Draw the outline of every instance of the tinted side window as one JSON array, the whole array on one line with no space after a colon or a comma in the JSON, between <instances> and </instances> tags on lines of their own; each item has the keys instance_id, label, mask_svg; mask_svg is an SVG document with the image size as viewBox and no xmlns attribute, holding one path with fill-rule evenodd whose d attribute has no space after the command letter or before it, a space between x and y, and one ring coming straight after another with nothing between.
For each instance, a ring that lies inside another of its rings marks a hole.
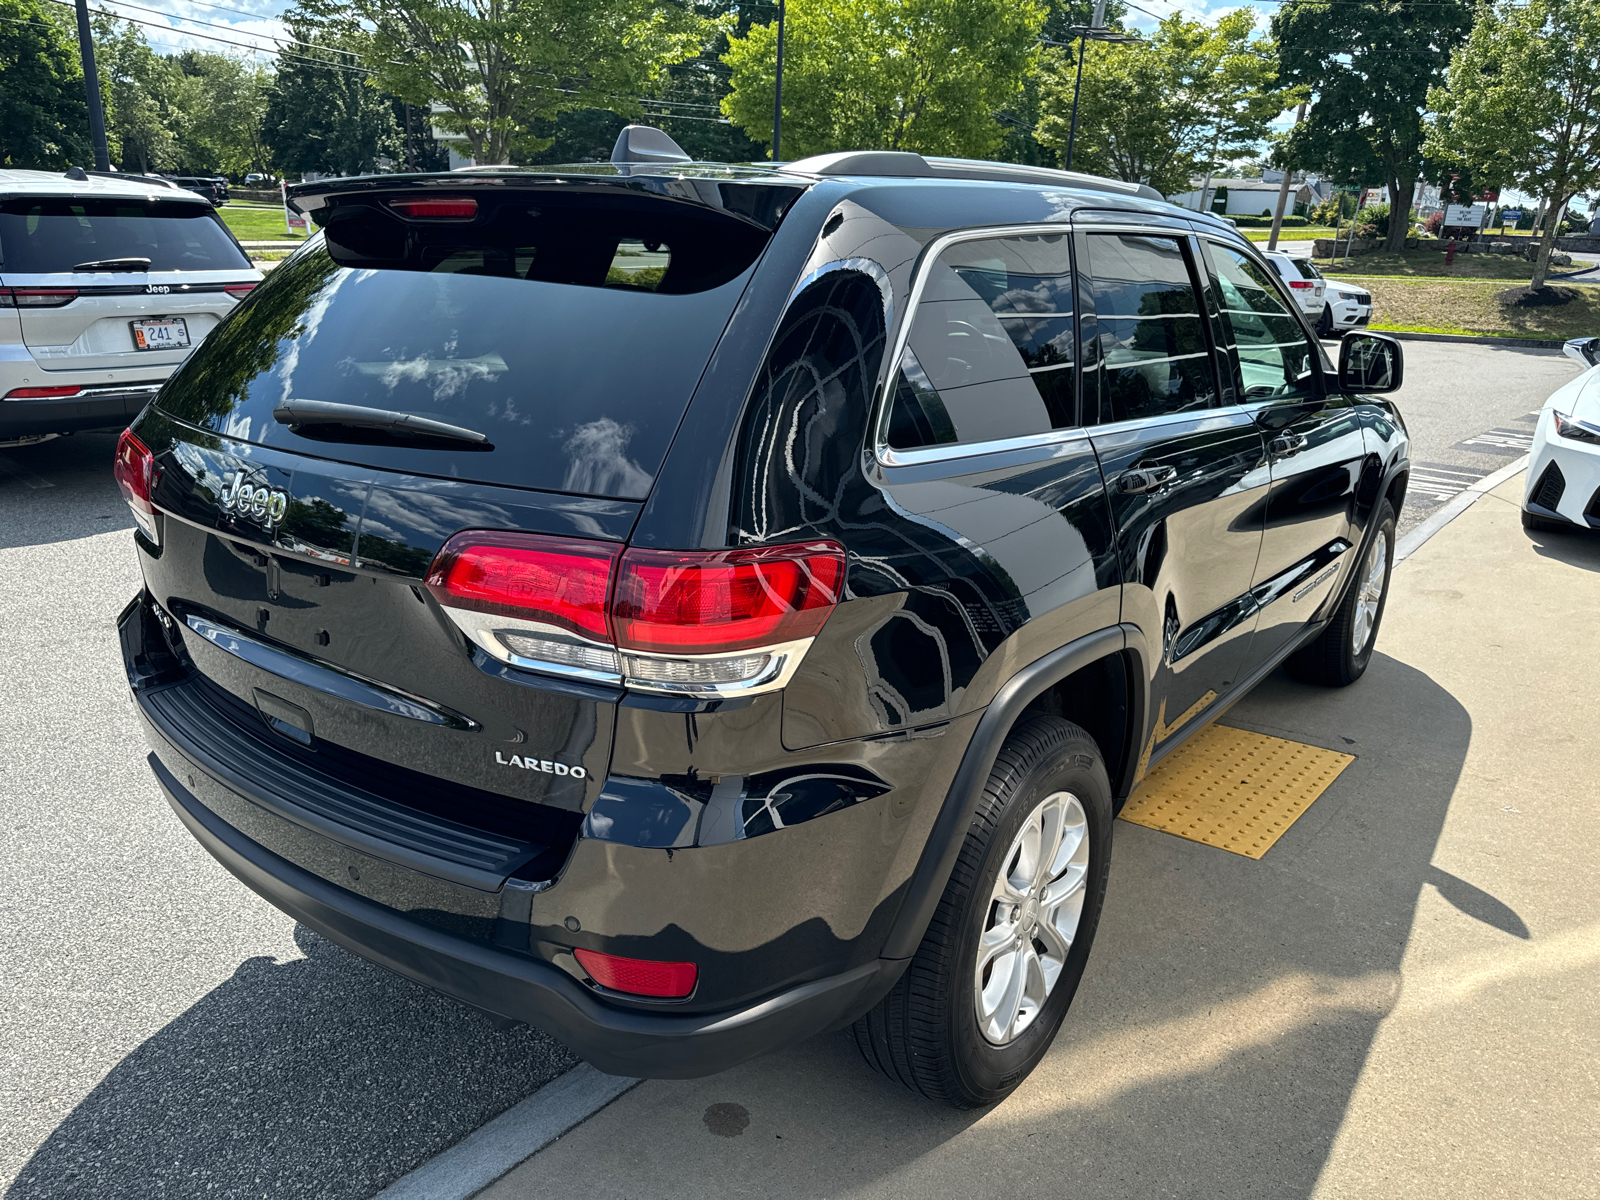
<instances>
[{"instance_id":1,"label":"tinted side window","mask_svg":"<svg viewBox=\"0 0 1600 1200\"><path fill-rule=\"evenodd\" d=\"M1069 237L1064 233L964 241L946 248L930 266L896 376L887 440L892 448L909 449L939 444L980 442L1032 435L1076 424L1073 289Z\"/></svg>"},{"instance_id":2,"label":"tinted side window","mask_svg":"<svg viewBox=\"0 0 1600 1200\"><path fill-rule=\"evenodd\" d=\"M1221 329L1227 357L1238 364L1243 400L1300 397L1315 394L1315 354L1300 324L1264 269L1238 251L1214 244L1209 249L1216 268L1221 298Z\"/></svg>"},{"instance_id":3,"label":"tinted side window","mask_svg":"<svg viewBox=\"0 0 1600 1200\"><path fill-rule=\"evenodd\" d=\"M1183 243L1178 237L1120 233L1097 233L1089 235L1091 282L1102 361L1102 420L1121 421L1209 407L1216 402L1217 389L1199 300Z\"/></svg>"}]
</instances>

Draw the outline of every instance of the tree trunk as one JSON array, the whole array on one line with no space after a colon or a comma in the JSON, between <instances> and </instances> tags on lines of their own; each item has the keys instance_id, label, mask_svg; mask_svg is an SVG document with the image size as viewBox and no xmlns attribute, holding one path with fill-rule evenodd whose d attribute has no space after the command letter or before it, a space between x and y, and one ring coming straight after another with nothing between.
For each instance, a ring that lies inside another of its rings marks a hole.
<instances>
[{"instance_id":1,"label":"tree trunk","mask_svg":"<svg viewBox=\"0 0 1600 1200\"><path fill-rule=\"evenodd\" d=\"M1549 221L1541 236L1539 250L1536 257L1533 275L1529 285L1530 290L1541 288L1545 285L1557 230L1557 221ZM1570 196L1558 203L1553 197L1548 207L1551 211L1564 207L1565 203L1570 202Z\"/></svg>"},{"instance_id":2,"label":"tree trunk","mask_svg":"<svg viewBox=\"0 0 1600 1200\"><path fill-rule=\"evenodd\" d=\"M1406 180L1391 176L1389 183L1390 211L1386 250L1392 253L1398 253L1404 250L1405 239L1410 233L1409 216L1415 193L1416 179L1414 175Z\"/></svg>"}]
</instances>

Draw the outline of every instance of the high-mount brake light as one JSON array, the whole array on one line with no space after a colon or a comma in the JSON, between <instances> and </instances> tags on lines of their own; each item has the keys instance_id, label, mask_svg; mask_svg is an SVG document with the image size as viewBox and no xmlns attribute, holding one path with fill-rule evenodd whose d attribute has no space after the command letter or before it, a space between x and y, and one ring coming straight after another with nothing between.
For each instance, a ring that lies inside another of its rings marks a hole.
<instances>
[{"instance_id":1,"label":"high-mount brake light","mask_svg":"<svg viewBox=\"0 0 1600 1200\"><path fill-rule=\"evenodd\" d=\"M479 204L474 197L446 197L399 198L388 201L389 206L403 216L414 219L470 219L476 216Z\"/></svg>"},{"instance_id":2,"label":"high-mount brake light","mask_svg":"<svg viewBox=\"0 0 1600 1200\"><path fill-rule=\"evenodd\" d=\"M226 284L223 289L225 293L236 300L241 300L258 285L254 282Z\"/></svg>"},{"instance_id":3,"label":"high-mount brake light","mask_svg":"<svg viewBox=\"0 0 1600 1200\"><path fill-rule=\"evenodd\" d=\"M698 972L697 964L690 962L673 962L635 959L579 948L573 951L580 964L593 980L602 987L622 993L668 999L680 999L689 996L695 989Z\"/></svg>"},{"instance_id":4,"label":"high-mount brake light","mask_svg":"<svg viewBox=\"0 0 1600 1200\"><path fill-rule=\"evenodd\" d=\"M0 288L0 307L29 308L48 308L65 306L77 298L79 292L75 289L49 288Z\"/></svg>"},{"instance_id":5,"label":"high-mount brake light","mask_svg":"<svg viewBox=\"0 0 1600 1200\"><path fill-rule=\"evenodd\" d=\"M157 476L154 457L142 441L129 430L124 430L118 441L114 458L114 477L139 527L151 541L159 541L152 496Z\"/></svg>"},{"instance_id":6,"label":"high-mount brake light","mask_svg":"<svg viewBox=\"0 0 1600 1200\"><path fill-rule=\"evenodd\" d=\"M65 398L77 395L83 391L83 387L76 385L62 385L60 386L14 388L3 397L7 400Z\"/></svg>"},{"instance_id":7,"label":"high-mount brake light","mask_svg":"<svg viewBox=\"0 0 1600 1200\"><path fill-rule=\"evenodd\" d=\"M427 587L454 622L483 652L514 666L661 693L724 696L751 695L784 687L840 598L845 574L844 549L832 542L712 551L626 550L613 543L514 532L470 531L452 536L427 572Z\"/></svg>"}]
</instances>

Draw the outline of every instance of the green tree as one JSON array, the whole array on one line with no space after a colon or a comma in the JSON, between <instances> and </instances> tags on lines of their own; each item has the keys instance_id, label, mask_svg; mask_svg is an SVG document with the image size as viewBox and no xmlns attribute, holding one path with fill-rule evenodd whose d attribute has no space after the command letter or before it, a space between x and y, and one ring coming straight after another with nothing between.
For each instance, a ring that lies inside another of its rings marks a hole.
<instances>
[{"instance_id":1,"label":"green tree","mask_svg":"<svg viewBox=\"0 0 1600 1200\"><path fill-rule=\"evenodd\" d=\"M87 108L75 36L55 14L63 10L45 0L0 0L0 167L56 170L90 161Z\"/></svg>"},{"instance_id":2,"label":"green tree","mask_svg":"<svg viewBox=\"0 0 1600 1200\"><path fill-rule=\"evenodd\" d=\"M285 174L317 173L350 175L373 172L384 157L398 162L403 148L392 102L370 84L368 75L351 53L327 48L319 29L301 19L288 23L291 36L306 44L297 48L295 58L281 60L278 73L267 95L263 119L264 139L276 167ZM425 103L413 116L414 123L430 121Z\"/></svg>"},{"instance_id":3,"label":"green tree","mask_svg":"<svg viewBox=\"0 0 1600 1200\"><path fill-rule=\"evenodd\" d=\"M1497 5L1481 7L1469 38L1452 56L1446 86L1433 88L1427 101L1439 116L1428 132L1427 152L1436 158L1458 161L1475 176L1543 197L1553 218L1546 222L1530 287L1543 287L1557 230L1556 216L1574 197L1600 189L1600 0L1501 0Z\"/></svg>"},{"instance_id":4,"label":"green tree","mask_svg":"<svg viewBox=\"0 0 1600 1200\"><path fill-rule=\"evenodd\" d=\"M110 156L122 169L146 173L168 169L177 163L177 146L168 104L172 91L174 67L151 50L138 27L103 13L96 14L94 25L97 70L101 73Z\"/></svg>"},{"instance_id":5,"label":"green tree","mask_svg":"<svg viewBox=\"0 0 1600 1200\"><path fill-rule=\"evenodd\" d=\"M1408 233L1408 215L1423 166L1424 111L1429 89L1443 77L1452 49L1462 41L1472 21L1471 5L1437 0L1298 0L1281 5L1272 20L1283 81L1307 87L1315 96L1307 118L1294 129L1283 150L1287 166L1319 168L1340 182L1387 186L1392 203L1388 244L1397 246Z\"/></svg>"},{"instance_id":6,"label":"green tree","mask_svg":"<svg viewBox=\"0 0 1600 1200\"><path fill-rule=\"evenodd\" d=\"M1004 129L994 114L1015 102L1038 55L1037 39L1048 12L1040 0L789 0L786 23L782 153L791 158L827 151L866 148L984 157L1000 145ZM731 69L729 92L721 110L753 140L770 146L775 80L776 22L751 26L744 36L731 38L724 60Z\"/></svg>"},{"instance_id":7,"label":"green tree","mask_svg":"<svg viewBox=\"0 0 1600 1200\"><path fill-rule=\"evenodd\" d=\"M1235 10L1210 26L1175 14L1161 21L1152 36L1136 43L1090 43L1085 58L1074 166L1132 182L1145 181L1166 195L1186 190L1195 174L1248 153L1267 136L1269 122L1283 110L1287 95L1278 82L1275 50L1270 40L1253 36L1254 9ZM1043 86L1038 138L1041 143L1064 153L1069 136L1076 58L1067 51L1053 51Z\"/></svg>"},{"instance_id":8,"label":"green tree","mask_svg":"<svg viewBox=\"0 0 1600 1200\"><path fill-rule=\"evenodd\" d=\"M299 11L331 32L331 41L359 51L376 87L419 106L439 101L447 111L434 116L435 124L465 136L478 162L507 163L514 150L522 154L537 153L551 142L533 132L534 123L573 109L603 107L629 114L643 112L638 99L659 84L665 67L697 56L713 31L712 23L688 3L655 3L651 0L301 0Z\"/></svg>"}]
</instances>

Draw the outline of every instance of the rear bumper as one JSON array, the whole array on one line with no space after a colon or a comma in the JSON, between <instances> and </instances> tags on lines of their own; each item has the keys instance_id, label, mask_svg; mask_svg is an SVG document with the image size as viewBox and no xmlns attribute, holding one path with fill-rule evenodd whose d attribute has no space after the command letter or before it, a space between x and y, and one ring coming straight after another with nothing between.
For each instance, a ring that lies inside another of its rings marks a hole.
<instances>
[{"instance_id":1,"label":"rear bumper","mask_svg":"<svg viewBox=\"0 0 1600 1200\"><path fill-rule=\"evenodd\" d=\"M59 399L0 399L0 440L40 434L63 433L126 427L158 393L160 383L86 392L78 396ZM47 384L56 384L56 379L49 379Z\"/></svg>"},{"instance_id":2,"label":"rear bumper","mask_svg":"<svg viewBox=\"0 0 1600 1200\"><path fill-rule=\"evenodd\" d=\"M216 815L182 784L160 755L151 754L150 762L171 806L195 838L228 870L271 904L344 948L407 978L474 1007L544 1029L597 1068L611 1074L659 1078L685 1078L714 1074L772 1049L839 1026L857 1015L892 986L906 963L878 960L840 975L795 987L754 1005L715 1014L658 1014L610 1007L574 979L549 964L417 924L395 911L334 885L273 853Z\"/></svg>"}]
</instances>

